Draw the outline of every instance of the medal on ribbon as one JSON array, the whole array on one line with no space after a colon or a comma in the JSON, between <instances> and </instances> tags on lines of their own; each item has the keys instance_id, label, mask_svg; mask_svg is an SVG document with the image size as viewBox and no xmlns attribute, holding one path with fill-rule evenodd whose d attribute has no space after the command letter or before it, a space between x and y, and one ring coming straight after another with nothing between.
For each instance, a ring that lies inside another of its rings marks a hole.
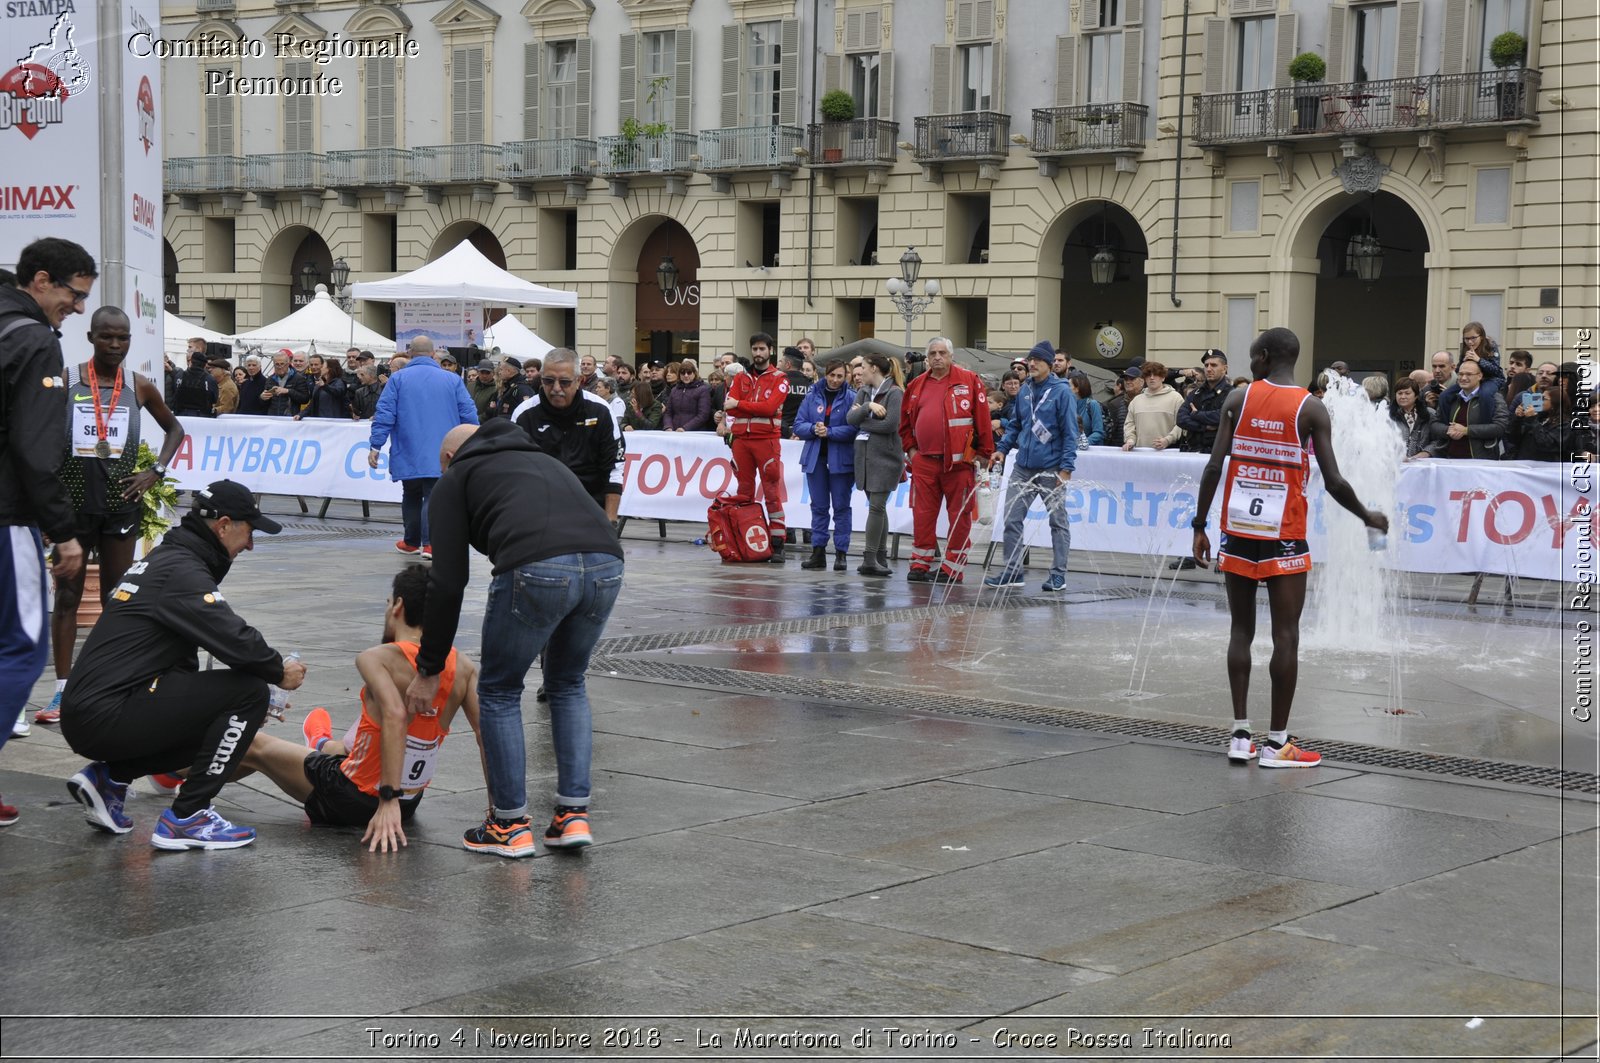
<instances>
[{"instance_id":1,"label":"medal on ribbon","mask_svg":"<svg viewBox=\"0 0 1600 1063\"><path fill-rule=\"evenodd\" d=\"M102 406L100 389L94 363L92 359L87 363L87 379L93 399L95 420L98 439L94 448L96 456L101 459L109 459L112 455L112 448L108 438L110 413L115 410L119 402L124 380L122 368L118 367L114 380L109 407Z\"/></svg>"}]
</instances>

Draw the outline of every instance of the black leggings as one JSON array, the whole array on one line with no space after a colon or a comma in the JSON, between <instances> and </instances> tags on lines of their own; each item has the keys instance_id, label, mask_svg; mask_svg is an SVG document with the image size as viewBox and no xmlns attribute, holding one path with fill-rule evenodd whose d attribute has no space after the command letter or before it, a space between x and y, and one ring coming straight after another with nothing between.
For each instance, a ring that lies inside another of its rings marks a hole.
<instances>
[{"instance_id":1,"label":"black leggings","mask_svg":"<svg viewBox=\"0 0 1600 1063\"><path fill-rule=\"evenodd\" d=\"M183 818L211 805L225 783L235 774L266 714L269 696L268 684L258 677L233 670L170 673L135 691L121 705L105 710L77 710L63 714L62 731L73 751L107 764L112 780L126 784L141 776L189 768L189 775L172 803L173 814Z\"/></svg>"}]
</instances>

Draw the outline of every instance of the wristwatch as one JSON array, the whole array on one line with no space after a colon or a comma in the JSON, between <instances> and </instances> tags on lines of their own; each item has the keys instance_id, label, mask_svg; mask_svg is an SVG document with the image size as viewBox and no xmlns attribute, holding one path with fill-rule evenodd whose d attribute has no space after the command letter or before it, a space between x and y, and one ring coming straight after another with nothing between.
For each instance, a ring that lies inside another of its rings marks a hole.
<instances>
[{"instance_id":1,"label":"wristwatch","mask_svg":"<svg viewBox=\"0 0 1600 1063\"><path fill-rule=\"evenodd\" d=\"M403 790L386 785L381 785L378 789L378 793L381 800L399 800L403 798L404 794Z\"/></svg>"},{"instance_id":2,"label":"wristwatch","mask_svg":"<svg viewBox=\"0 0 1600 1063\"><path fill-rule=\"evenodd\" d=\"M164 463L159 462L151 466L151 471L153 471L160 477L164 478L168 472L168 466Z\"/></svg>"},{"instance_id":3,"label":"wristwatch","mask_svg":"<svg viewBox=\"0 0 1600 1063\"><path fill-rule=\"evenodd\" d=\"M1196 516L1191 522L1191 528L1195 531L1200 532L1206 530L1208 526L1207 517L1203 516Z\"/></svg>"}]
</instances>

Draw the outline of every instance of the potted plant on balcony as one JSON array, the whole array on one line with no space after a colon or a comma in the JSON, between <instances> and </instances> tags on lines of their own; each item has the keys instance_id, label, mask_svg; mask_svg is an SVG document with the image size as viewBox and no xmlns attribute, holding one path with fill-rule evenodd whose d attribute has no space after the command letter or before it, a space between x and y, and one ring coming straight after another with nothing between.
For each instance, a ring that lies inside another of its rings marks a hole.
<instances>
[{"instance_id":1,"label":"potted plant on balcony","mask_svg":"<svg viewBox=\"0 0 1600 1063\"><path fill-rule=\"evenodd\" d=\"M1496 36L1490 43L1490 60L1496 68L1503 71L1513 67L1520 69L1525 63L1527 51L1527 41L1522 35L1513 31L1507 31ZM1496 87L1499 120L1514 120L1522 117L1525 98L1525 80L1516 73L1502 74L1502 80Z\"/></svg>"},{"instance_id":2,"label":"potted plant on balcony","mask_svg":"<svg viewBox=\"0 0 1600 1063\"><path fill-rule=\"evenodd\" d=\"M617 169L636 169L643 150L652 150L658 153L648 158L648 167L651 172L665 172L666 160L659 153L662 145L660 138L672 130L667 122L640 122L634 115L623 120L620 131L621 139L612 146L612 166ZM653 105L669 80L663 76L651 80L645 103ZM641 149L641 140L647 140L645 148Z\"/></svg>"},{"instance_id":3,"label":"potted plant on balcony","mask_svg":"<svg viewBox=\"0 0 1600 1063\"><path fill-rule=\"evenodd\" d=\"M1289 64L1288 73L1295 86L1296 132L1310 133L1317 129L1321 111L1321 90L1300 87L1322 83L1326 75L1326 64L1324 59L1314 52L1304 52L1294 57Z\"/></svg>"},{"instance_id":4,"label":"potted plant on balcony","mask_svg":"<svg viewBox=\"0 0 1600 1063\"><path fill-rule=\"evenodd\" d=\"M841 89L834 89L824 94L820 102L820 110L825 124L824 131L823 162L836 163L843 161L842 126L856 118L856 107L853 94ZM831 141L837 146L827 146Z\"/></svg>"}]
</instances>

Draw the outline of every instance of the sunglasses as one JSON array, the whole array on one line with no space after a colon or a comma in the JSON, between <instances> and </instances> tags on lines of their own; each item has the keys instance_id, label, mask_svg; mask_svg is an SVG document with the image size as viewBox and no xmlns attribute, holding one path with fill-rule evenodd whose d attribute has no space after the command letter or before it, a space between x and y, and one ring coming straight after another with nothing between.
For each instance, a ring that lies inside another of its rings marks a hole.
<instances>
[{"instance_id":1,"label":"sunglasses","mask_svg":"<svg viewBox=\"0 0 1600 1063\"><path fill-rule=\"evenodd\" d=\"M54 285L71 293L75 304L84 304L90 295L90 292L85 291L81 291L62 281L53 281Z\"/></svg>"},{"instance_id":2,"label":"sunglasses","mask_svg":"<svg viewBox=\"0 0 1600 1063\"><path fill-rule=\"evenodd\" d=\"M566 389L571 388L576 382L575 378L557 377L545 375L540 377L541 382L548 387Z\"/></svg>"}]
</instances>

